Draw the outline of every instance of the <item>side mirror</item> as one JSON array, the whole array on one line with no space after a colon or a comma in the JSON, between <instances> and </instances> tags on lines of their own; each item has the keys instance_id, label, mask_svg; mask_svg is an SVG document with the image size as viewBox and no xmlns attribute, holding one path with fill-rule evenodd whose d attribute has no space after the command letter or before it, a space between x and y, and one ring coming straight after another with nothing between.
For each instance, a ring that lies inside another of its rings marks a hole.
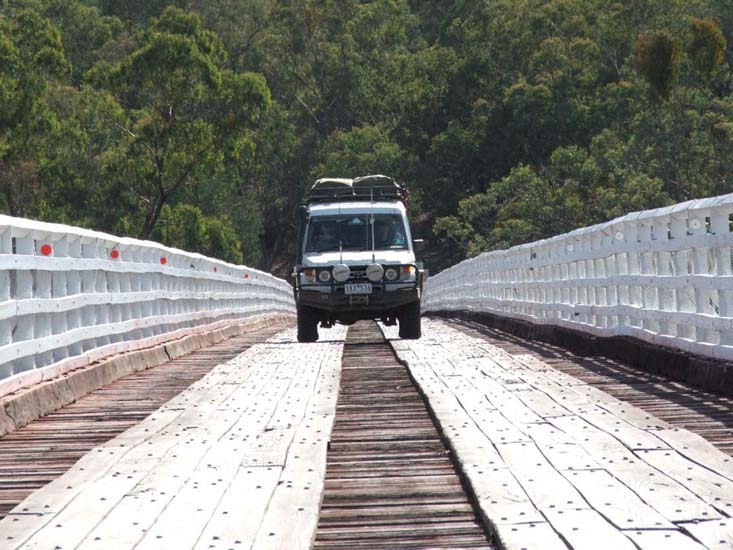
<instances>
[{"instance_id":1,"label":"side mirror","mask_svg":"<svg viewBox=\"0 0 733 550\"><path fill-rule=\"evenodd\" d=\"M298 210L298 215L301 222L302 222L306 221L307 217L307 208L305 205L301 205Z\"/></svg>"},{"instance_id":2,"label":"side mirror","mask_svg":"<svg viewBox=\"0 0 733 550\"><path fill-rule=\"evenodd\" d=\"M422 239L413 239L413 248L415 253L420 253L424 252L425 248L425 241Z\"/></svg>"}]
</instances>

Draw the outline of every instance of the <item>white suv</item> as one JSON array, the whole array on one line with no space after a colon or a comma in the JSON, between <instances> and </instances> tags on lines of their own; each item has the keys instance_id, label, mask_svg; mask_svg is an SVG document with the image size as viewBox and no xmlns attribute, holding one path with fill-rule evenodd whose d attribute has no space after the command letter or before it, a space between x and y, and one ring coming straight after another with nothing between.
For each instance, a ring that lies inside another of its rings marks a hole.
<instances>
[{"instance_id":1,"label":"white suv","mask_svg":"<svg viewBox=\"0 0 733 550\"><path fill-rule=\"evenodd\" d=\"M402 338L420 338L420 300L424 275L416 262L414 246L410 231L405 205L406 189L389 177L378 175L352 179L318 179L309 192L307 205L303 207L296 265L293 272L298 321L298 341L312 342L318 339L317 324L328 327L337 322L349 324L361 319L378 319L388 324L399 322L399 333Z\"/></svg>"}]
</instances>

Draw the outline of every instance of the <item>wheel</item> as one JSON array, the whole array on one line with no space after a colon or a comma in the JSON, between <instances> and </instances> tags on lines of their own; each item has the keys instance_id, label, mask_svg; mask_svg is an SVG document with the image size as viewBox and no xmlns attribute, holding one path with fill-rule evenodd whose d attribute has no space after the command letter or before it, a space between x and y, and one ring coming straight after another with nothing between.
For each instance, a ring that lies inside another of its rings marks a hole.
<instances>
[{"instance_id":1,"label":"wheel","mask_svg":"<svg viewBox=\"0 0 733 550\"><path fill-rule=\"evenodd\" d=\"M298 342L316 342L318 339L318 330L317 325L319 320L316 310L307 306L297 306L297 338Z\"/></svg>"},{"instance_id":2,"label":"wheel","mask_svg":"<svg viewBox=\"0 0 733 550\"><path fill-rule=\"evenodd\" d=\"M419 339L421 335L420 301L414 302L403 307L398 316L399 324L399 337L405 339Z\"/></svg>"}]
</instances>

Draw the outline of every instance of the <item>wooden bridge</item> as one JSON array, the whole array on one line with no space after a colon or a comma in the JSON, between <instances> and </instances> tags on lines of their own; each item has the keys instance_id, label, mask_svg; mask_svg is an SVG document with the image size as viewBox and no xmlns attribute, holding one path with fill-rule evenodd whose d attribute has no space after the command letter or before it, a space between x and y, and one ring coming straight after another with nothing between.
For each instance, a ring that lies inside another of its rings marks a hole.
<instances>
[{"instance_id":1,"label":"wooden bridge","mask_svg":"<svg viewBox=\"0 0 733 550\"><path fill-rule=\"evenodd\" d=\"M425 319L421 341L400 341L392 328L365 324L324 330L319 344L297 344L291 323L280 321L119 380L0 438L0 494L5 516L0 523L0 548L467 548L729 548L733 543L733 429L732 400L640 371L608 359L577 356L556 346L522 341L510 335L452 320Z\"/></svg>"},{"instance_id":2,"label":"wooden bridge","mask_svg":"<svg viewBox=\"0 0 733 550\"><path fill-rule=\"evenodd\" d=\"M733 548L733 350L732 195L627 216L609 223L463 262L429 280L424 301L423 338L400 340L395 329L370 322L322 330L317 344L296 343L291 290L287 284L261 272L149 243L60 226L0 216L0 549L256 548L619 548L642 549Z\"/></svg>"}]
</instances>

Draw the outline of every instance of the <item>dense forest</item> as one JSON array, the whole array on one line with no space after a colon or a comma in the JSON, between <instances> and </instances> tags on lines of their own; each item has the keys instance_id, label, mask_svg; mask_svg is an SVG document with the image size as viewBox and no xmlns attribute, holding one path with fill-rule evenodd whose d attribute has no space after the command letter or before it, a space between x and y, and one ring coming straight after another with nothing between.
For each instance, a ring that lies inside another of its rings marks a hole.
<instances>
[{"instance_id":1,"label":"dense forest","mask_svg":"<svg viewBox=\"0 0 733 550\"><path fill-rule=\"evenodd\" d=\"M733 0L432 0L206 0L1 0L0 5L0 213L70 224L147 239L284 274L293 256L296 215L306 187L320 176L350 177L372 173L390 174L410 186L412 216L419 234L428 240L427 265L434 271L479 252L546 237L632 211L733 191Z\"/></svg>"}]
</instances>

